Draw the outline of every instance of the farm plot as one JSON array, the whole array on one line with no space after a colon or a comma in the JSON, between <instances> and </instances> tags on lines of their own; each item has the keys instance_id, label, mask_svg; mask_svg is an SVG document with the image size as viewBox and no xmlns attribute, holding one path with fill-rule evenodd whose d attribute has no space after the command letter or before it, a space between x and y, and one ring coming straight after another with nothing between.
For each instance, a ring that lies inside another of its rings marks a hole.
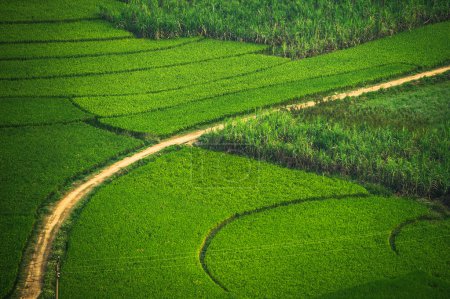
<instances>
[{"instance_id":1,"label":"farm plot","mask_svg":"<svg viewBox=\"0 0 450 299\"><path fill-rule=\"evenodd\" d=\"M68 99L60 98L43 98L39 99L31 98L6 98L0 100L0 110L2 114L0 118L0 127L13 126L47 125L55 123L68 123L82 120L93 119L92 115L82 111L74 106Z\"/></svg>"},{"instance_id":2,"label":"farm plot","mask_svg":"<svg viewBox=\"0 0 450 299\"><path fill-rule=\"evenodd\" d=\"M0 237L0 296L5 296L11 289L16 277L23 250L33 226L39 208L42 204L55 199L58 190L77 177L106 162L120 153L134 149L142 145L142 142L128 137L120 136L81 123L68 125L57 125L21 128L0 128L0 179L1 183L0 194L0 231L4 232ZM25 103L26 106L50 104L46 101L40 103ZM31 116L26 120L24 116L21 121L42 121ZM16 115L11 121L17 122L20 117ZM70 114L68 109L65 113Z\"/></svg>"},{"instance_id":3,"label":"farm plot","mask_svg":"<svg viewBox=\"0 0 450 299\"><path fill-rule=\"evenodd\" d=\"M388 239L393 227L408 218L412 218L425 212L425 206L403 199L373 197L365 199L328 200L321 202L311 202L274 209L247 215L228 224L216 234L210 245L206 254L206 263L212 275L232 294L238 294L242 297L277 297L281 295L288 297L312 297L332 295L344 290L359 287L359 292L347 291L347 298L361 298L362 294L373 296L367 284L371 283L379 298L388 296L406 298L417 297L416 289L423 289L422 294L429 298L444 297L450 290L450 272L446 264L450 261L448 250L450 243L450 228L447 221L436 221L431 228L428 223L421 222L413 229L401 232L400 237L395 240L397 246L401 249L398 254L391 250ZM413 287L407 284L399 285L395 288L391 289L385 287L393 278L400 279L419 272L426 278L422 281L416 281ZM427 284L429 280L437 281L431 286Z\"/></svg>"},{"instance_id":4,"label":"farm plot","mask_svg":"<svg viewBox=\"0 0 450 299\"><path fill-rule=\"evenodd\" d=\"M233 148L234 143L239 149L241 144L246 144L241 150L249 155L259 157L294 167L316 171L342 174L367 182L380 183L396 192L440 198L448 196L450 184L449 164L450 160L448 152L450 136L448 119L450 91L449 75L445 74L438 79L422 81L417 87L413 85L370 95L360 98L321 104L307 110L295 112L281 112L265 116L247 123L227 126L223 131L210 134L203 139L206 145L227 144Z\"/></svg>"},{"instance_id":5,"label":"farm plot","mask_svg":"<svg viewBox=\"0 0 450 299\"><path fill-rule=\"evenodd\" d=\"M7 24L0 24L0 44L23 43L52 42L72 41L73 42L87 40L100 40L128 38L132 36L130 32L122 30L112 30L111 25L107 22L95 20L96 21L84 21L64 23L57 23L17 24L13 23Z\"/></svg>"},{"instance_id":6,"label":"farm plot","mask_svg":"<svg viewBox=\"0 0 450 299\"><path fill-rule=\"evenodd\" d=\"M104 16L108 19L140 36L159 38L200 35L220 39L263 43L271 46L273 53L293 57L304 57L349 47L398 32L449 19L450 5L446 0L425 1L421 0L395 1L377 1L363 0L355 1L309 0L302 1L284 0L247 1L200 0L190 1L166 0L162 1L133 0L123 6L106 9Z\"/></svg>"},{"instance_id":7,"label":"farm plot","mask_svg":"<svg viewBox=\"0 0 450 299\"><path fill-rule=\"evenodd\" d=\"M58 78L27 80L0 81L0 85L3 89L1 94L9 97L16 96L32 97L37 96L49 97L69 95L73 97L91 97L107 95L131 95L144 92L153 93L169 90L178 89L202 83L211 82L231 77L242 76L276 66L286 62L285 59L269 56L249 54L244 56L239 56L200 62L195 64L177 66L166 68L143 70L125 71L116 73L92 74L70 78Z\"/></svg>"},{"instance_id":8,"label":"farm plot","mask_svg":"<svg viewBox=\"0 0 450 299\"><path fill-rule=\"evenodd\" d=\"M148 52L132 53L124 55L120 53L116 55L60 59L47 59L16 61L0 61L0 67L2 71L0 79L16 80L42 78L74 77L98 74L104 74L122 72L129 72L139 70L145 70L190 64L198 62L242 55L262 51L264 46L253 44L246 44L234 42L223 42L211 40L199 40L201 41L186 44L163 51L155 51L149 54ZM97 49L97 53L102 53L103 49L99 45ZM122 47L124 53L130 50L126 47ZM241 62L245 64L245 58ZM226 60L224 64L228 64Z\"/></svg>"},{"instance_id":9,"label":"farm plot","mask_svg":"<svg viewBox=\"0 0 450 299\"><path fill-rule=\"evenodd\" d=\"M389 244L390 233L399 224L409 219L432 214L427 206L410 200L370 196L363 187L344 181L295 170L288 169L251 159L193 148L183 148L150 159L146 165L136 169L98 190L78 216L70 232L67 250L61 273L61 295L67 297L142 297L225 297L261 295L256 287L265 281L264 275L268 274L267 281L275 274L284 271L292 276L280 286L268 292L279 291L278 295L288 295L295 292L296 296L317 295L336 290L336 277L342 278L346 288L390 277L398 277L417 270L411 260L424 254L411 248L412 254L406 258L393 252ZM355 258L354 266L358 266L361 274L357 275L348 271L341 276L319 276L327 286L322 290L317 287L316 271L306 261L311 260L315 265L333 267L335 273L350 258ZM246 289L231 278L240 264L247 265L248 254L259 266L265 259L268 266L245 268L245 277L238 276L253 287ZM338 256L329 249L344 249L342 257L331 260L329 255ZM440 279L450 280L446 272L438 272L445 275ZM268 256L276 257L284 253L284 257L271 260ZM375 256L377 267L368 259ZM381 264L385 266L390 272L383 272ZM373 266L377 271L369 273ZM354 275L358 280L350 282ZM308 288L299 288L310 283ZM437 252L442 248L431 248Z\"/></svg>"},{"instance_id":10,"label":"farm plot","mask_svg":"<svg viewBox=\"0 0 450 299\"><path fill-rule=\"evenodd\" d=\"M158 41L145 39L138 39L131 37L126 39L97 41L87 41L51 43L41 42L43 43L4 44L0 44L0 61L15 61L47 59L59 59L89 57L95 57L128 54L153 52L176 47L200 40L199 38L184 38Z\"/></svg>"},{"instance_id":11,"label":"farm plot","mask_svg":"<svg viewBox=\"0 0 450 299\"><path fill-rule=\"evenodd\" d=\"M112 114L114 118L103 118L102 122L128 130L151 133L156 135L165 136L196 125L222 118L229 115L262 107L294 100L310 94L325 92L393 76L420 68L442 64L450 58L450 49L447 42L447 37L450 27L449 22L423 28L393 37L376 41L357 47L307 59L285 63L279 66L242 76L207 83L172 91L144 95L88 97L74 99L77 103L86 109L100 115L107 116ZM154 109L168 108L159 112ZM122 113L132 114L118 117Z\"/></svg>"}]
</instances>

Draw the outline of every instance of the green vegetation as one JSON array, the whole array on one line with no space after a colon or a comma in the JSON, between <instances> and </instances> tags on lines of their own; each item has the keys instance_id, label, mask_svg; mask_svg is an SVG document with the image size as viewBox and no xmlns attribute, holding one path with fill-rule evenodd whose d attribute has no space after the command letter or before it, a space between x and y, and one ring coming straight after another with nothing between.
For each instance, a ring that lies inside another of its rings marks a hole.
<instances>
[{"instance_id":1,"label":"green vegetation","mask_svg":"<svg viewBox=\"0 0 450 299\"><path fill-rule=\"evenodd\" d=\"M0 44L0 61L11 60L26 60L47 59L51 58L56 59L105 56L119 54L149 52L161 50L178 46L199 40L199 38L185 38L157 41L145 39L138 39L131 37L127 39L95 41L80 41L76 43L72 42L49 43L17 44Z\"/></svg>"},{"instance_id":2,"label":"green vegetation","mask_svg":"<svg viewBox=\"0 0 450 299\"><path fill-rule=\"evenodd\" d=\"M103 10L104 17L116 23L118 27L125 28L139 35L156 39L200 35L215 38L255 42L271 45L274 53L296 57L302 57L353 46L361 43L433 22L448 20L450 13L450 4L445 0L428 1L420 0L396 1L328 1L256 0L240 0L236 1L214 0L181 1L175 0L158 1L139 0L128 0L128 5Z\"/></svg>"},{"instance_id":3,"label":"green vegetation","mask_svg":"<svg viewBox=\"0 0 450 299\"><path fill-rule=\"evenodd\" d=\"M21 0L12 1L0 0L0 199L0 298L11 293L27 243L33 239L32 230L51 202L75 180L125 153L141 147L144 142L123 135L155 136L162 137L206 123L267 106L288 102L312 94L325 93L440 65L450 61L449 22L432 25L349 49L312 58L294 61L285 58L263 55L267 45L219 41L196 37L154 41L134 38L133 33L118 29L99 19L100 5L109 6L102 11L119 11L126 4L110 0L53 1ZM348 182L198 149L183 149L154 160L101 190L77 221L64 267L62 290L64 297L121 296L143 296L151 291L160 296L182 296L201 297L227 295L207 276L199 262L200 247L212 228L229 216L271 205L286 205L308 199L340 199L348 204L350 209L360 200L367 204L366 211L383 203L386 207L377 212L377 221L393 224L431 212L424 206L411 201L376 198L356 199L368 195L363 187ZM433 22L441 19L447 8L439 1L422 7L423 15L408 15L406 22L395 13L374 21L364 39L357 40L358 31L346 36L354 27L345 25L333 43L312 44L302 42L312 38L306 29L299 39L305 46L303 50L286 36L284 50L292 55L308 55L341 47L345 47L386 34L390 30L401 30L418 25L426 18ZM399 279L394 286L423 278L445 291L446 273L438 280L426 270L436 265L432 262L419 267L428 273L408 274L414 267L391 274ZM425 124L433 127L447 115L444 101ZM212 265L219 261L209 252L205 260ZM362 4L349 14L369 11ZM411 249L407 261L422 256ZM99 279L98 289L91 287L93 274ZM400 232L397 246L401 255L404 251ZM342 4L336 12L339 17L348 4ZM393 4L386 4L384 12L394 8ZM333 39L332 29L323 32ZM383 279L383 273L377 272L375 278ZM211 240L211 246L217 246L219 240ZM308 21L305 28L316 26ZM444 245L437 242L432 250ZM398 5L415 6L416 2ZM268 39L266 44L279 46ZM118 135L101 128L123 133ZM437 236L440 230L428 233Z\"/></svg>"},{"instance_id":4,"label":"green vegetation","mask_svg":"<svg viewBox=\"0 0 450 299\"><path fill-rule=\"evenodd\" d=\"M409 248L411 254L403 256L403 248L411 242L421 241L400 231L397 242L400 251L399 256L391 250L388 239L392 230L405 220L424 215L433 215L428 206L409 200L368 196L364 188L349 182L285 168L238 156L192 148L184 148L150 159L146 165L135 169L98 190L75 220L69 236L66 255L63 262L60 288L61 296L73 298L99 297L216 297L292 295L303 297L338 290L338 282L342 280L346 288L375 280L398 277L418 270L413 263L416 258L425 258L429 265L421 269L432 275L441 275L440 279L447 282L450 278L444 263L450 259L445 249L448 244L448 229L436 231L432 236L445 237L438 247L430 246L433 254L441 254L439 259L426 259L427 250L421 252L417 246ZM206 253L206 266L230 292L226 292L206 274L200 261L201 251ZM235 219L222 227L214 236L214 228L227 219ZM439 272L428 272L436 266ZM205 252L205 242L210 245Z\"/></svg>"},{"instance_id":5,"label":"green vegetation","mask_svg":"<svg viewBox=\"0 0 450 299\"><path fill-rule=\"evenodd\" d=\"M0 67L2 71L0 79L26 79L44 77L56 77L79 76L89 74L98 74L158 68L188 64L194 64L199 62L241 55L260 51L264 48L259 45L238 43L234 42L223 42L211 40L201 40L201 41L188 44L163 51L157 51L150 54L148 52L136 53L128 55L114 55L90 57L59 59L47 59L16 61L0 61ZM129 51L125 42L122 47L124 52ZM244 56L238 63L246 64L246 60ZM103 49L98 46L97 51L102 53ZM222 62L228 64L228 61Z\"/></svg>"},{"instance_id":6,"label":"green vegetation","mask_svg":"<svg viewBox=\"0 0 450 299\"><path fill-rule=\"evenodd\" d=\"M10 96L62 96L66 95L79 96L96 96L120 94L133 94L137 92L144 92L153 93L166 90L177 89L197 84L209 82L229 77L241 76L280 64L280 58L253 54L242 56L233 57L201 62L191 65L181 65L167 68L114 72L92 75L88 74L71 78L60 78L25 80L0 80L1 93ZM129 68L133 64L129 62Z\"/></svg>"},{"instance_id":7,"label":"green vegetation","mask_svg":"<svg viewBox=\"0 0 450 299\"><path fill-rule=\"evenodd\" d=\"M0 111L2 111L2 115L0 118L0 126L21 126L32 125L72 122L78 120L85 120L92 117L92 115L85 113L74 106L69 100L60 98L25 99L21 98L8 98L0 100Z\"/></svg>"},{"instance_id":8,"label":"green vegetation","mask_svg":"<svg viewBox=\"0 0 450 299\"><path fill-rule=\"evenodd\" d=\"M37 0L16 0L12 1L8 0L0 0L0 20L3 22L27 22L52 21L60 21L98 17L98 13L100 12L100 6L106 5L112 8L118 8L122 5L119 1L103 0L79 0L75 1L69 0L47 1Z\"/></svg>"},{"instance_id":9,"label":"green vegetation","mask_svg":"<svg viewBox=\"0 0 450 299\"><path fill-rule=\"evenodd\" d=\"M403 276L421 270L430 277L439 278L443 281L436 285L446 291L441 296L450 290L450 272L447 266L450 256L448 252L450 227L441 225L431 236L425 230L419 229L414 234L403 234L397 241L398 245L407 249L408 253L396 255L391 249L387 240L393 227L404 219L426 213L426 207L413 202L396 198L381 198L373 197L367 199L329 200L282 207L245 216L230 223L218 232L208 248L206 262L213 276L225 286L231 294L237 294L241 297L278 297L281 293L285 297L314 297L374 282L380 295L386 294L382 281ZM397 289L391 289L391 297L407 297L404 293L411 295L410 286L404 283ZM423 281L415 281L415 288L429 288ZM348 293L348 298L360 298L357 293ZM439 294L438 290L432 290L426 297Z\"/></svg>"},{"instance_id":10,"label":"green vegetation","mask_svg":"<svg viewBox=\"0 0 450 299\"><path fill-rule=\"evenodd\" d=\"M447 37L450 29L450 22L425 27L408 33L406 33L365 44L354 48L312 58L285 63L279 66L247 75L186 88L180 90L163 92L156 94L120 97L78 98L74 100L86 109L100 115L119 115L123 113L140 114L113 118L104 118L102 122L128 130L148 133L164 136L230 115L266 106L294 100L310 94L329 92L333 90L393 76L422 67L427 67L445 62L449 59L450 50ZM166 108L165 110L153 111L158 108Z\"/></svg>"},{"instance_id":11,"label":"green vegetation","mask_svg":"<svg viewBox=\"0 0 450 299\"><path fill-rule=\"evenodd\" d=\"M45 23L31 24L0 24L0 43L21 43L34 42L57 41L73 41L91 39L108 39L127 38L133 35L125 30L111 30L111 25L106 22L98 21L78 21L80 22L68 23L55 23L49 24Z\"/></svg>"},{"instance_id":12,"label":"green vegetation","mask_svg":"<svg viewBox=\"0 0 450 299\"><path fill-rule=\"evenodd\" d=\"M0 196L0 231L4 232L0 239L0 296L5 296L12 287L17 273L23 250L33 226L40 207L56 196L55 192L59 190L77 176L85 174L97 166L103 164L121 152L129 151L142 145L140 141L110 133L78 122L78 124L18 128L0 128L0 179L1 183ZM40 120L35 117L30 117L21 119L25 122ZM21 117L16 115L12 121L16 121ZM31 106L40 105L31 102ZM47 100L40 104L48 104ZM73 113L69 118L75 116Z\"/></svg>"},{"instance_id":13,"label":"green vegetation","mask_svg":"<svg viewBox=\"0 0 450 299\"><path fill-rule=\"evenodd\" d=\"M261 117L250 122L227 126L223 131L211 133L203 139L207 146L214 147L221 144L227 144L231 147L235 147L249 155L259 157L293 167L318 171L347 175L362 181L383 184L396 192L423 195L433 197L448 196L450 190L449 155L450 130L449 113L450 83L448 74L435 81L414 86L404 87L370 95L363 99L358 98L321 104L309 109L293 112L281 112Z\"/></svg>"}]
</instances>

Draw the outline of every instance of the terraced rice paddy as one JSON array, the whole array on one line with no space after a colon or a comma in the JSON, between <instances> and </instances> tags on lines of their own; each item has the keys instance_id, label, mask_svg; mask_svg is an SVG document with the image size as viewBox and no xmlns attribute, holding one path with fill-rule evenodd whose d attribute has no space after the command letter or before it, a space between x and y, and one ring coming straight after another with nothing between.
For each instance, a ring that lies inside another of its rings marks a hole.
<instances>
[{"instance_id":1,"label":"terraced rice paddy","mask_svg":"<svg viewBox=\"0 0 450 299\"><path fill-rule=\"evenodd\" d=\"M436 24L350 49L308 59L293 61L289 59L264 55L265 46L247 43L223 42L195 37L166 40L137 39L130 33L99 19L99 5L119 6L123 3L108 0L56 1L0 1L0 118L0 188L0 231L5 232L0 238L0 297L11 295L27 245L32 243L32 230L53 201L75 180L123 154L141 147L149 141L164 137L233 115L248 112L263 107L289 102L311 94L324 93L441 65L450 60L449 38L450 22ZM240 209L225 209L222 214L206 219L194 242L182 249L196 250L197 242L212 225ZM329 196L341 196L347 188L365 192L361 187L338 181ZM189 279L198 278L201 283L211 283L199 267ZM75 286L70 277L65 277L66 292L71 295ZM222 290L213 284L211 288L212 294L222 295ZM188 151L182 150L181 159L189 159ZM299 172L293 172L292 176L310 176ZM282 191L291 195L301 189L291 191ZM275 197L266 200L271 203L277 202ZM288 199L307 198L299 195ZM180 287L187 282L180 278L180 282ZM178 154L168 156L178 160ZM206 289L197 294L208 294ZM143 137L141 141L130 136ZM247 208L257 208L257 203ZM235 204L244 207L240 201ZM78 294L88 294L86 290ZM121 252L112 250L111 254Z\"/></svg>"},{"instance_id":2,"label":"terraced rice paddy","mask_svg":"<svg viewBox=\"0 0 450 299\"><path fill-rule=\"evenodd\" d=\"M283 296L306 297L324 295L357 287L367 294L371 290L364 285L375 281L375 288L387 284L396 286L390 295L405 297L414 293L404 283L408 275L425 277L416 283L416 289L426 290L428 296L443 296L450 290L448 266L448 221L419 222L401 229L394 239L396 251L392 249L390 239L395 229L405 221L423 216L440 218L428 205L406 199L371 196L363 187L344 181L295 170L290 170L255 160L193 148L182 148L149 160L147 164L114 181L98 191L79 215L70 231L66 257L62 266L61 295L65 297L82 298L94 296L107 297L259 297L276 297Z\"/></svg>"}]
</instances>

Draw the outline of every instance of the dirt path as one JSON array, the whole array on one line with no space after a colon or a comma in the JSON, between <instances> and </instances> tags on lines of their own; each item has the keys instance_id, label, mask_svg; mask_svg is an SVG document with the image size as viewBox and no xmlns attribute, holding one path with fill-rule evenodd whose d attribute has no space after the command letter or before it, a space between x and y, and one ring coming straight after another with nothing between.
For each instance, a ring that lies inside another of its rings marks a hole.
<instances>
[{"instance_id":1,"label":"dirt path","mask_svg":"<svg viewBox=\"0 0 450 299\"><path fill-rule=\"evenodd\" d=\"M74 189L70 191L56 203L51 212L44 220L35 248L27 267L25 284L21 290L21 298L37 298L42 290L42 283L45 271L46 263L50 253L53 241L63 223L70 213L73 207L96 187L119 172L120 170L129 166L134 163L162 150L170 146L184 144L193 142L206 132L223 128L223 125L216 125L208 128L165 140L160 143L147 148L131 156L125 158L107 167L91 177ZM358 96L362 94L396 86L426 77L436 76L450 70L450 66L446 66L441 68L377 85L331 96L323 99L325 101L329 101L341 99L350 96ZM314 106L317 102L311 101L305 103L287 106L287 108L291 108L302 109ZM253 118L251 116L243 119Z\"/></svg>"}]
</instances>

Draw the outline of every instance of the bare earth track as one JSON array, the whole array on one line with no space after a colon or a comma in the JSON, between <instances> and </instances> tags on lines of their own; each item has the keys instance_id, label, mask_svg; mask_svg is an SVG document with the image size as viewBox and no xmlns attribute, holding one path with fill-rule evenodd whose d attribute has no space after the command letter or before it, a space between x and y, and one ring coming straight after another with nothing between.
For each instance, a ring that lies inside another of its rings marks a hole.
<instances>
[{"instance_id":1,"label":"bare earth track","mask_svg":"<svg viewBox=\"0 0 450 299\"><path fill-rule=\"evenodd\" d=\"M66 194L55 205L48 216L44 220L42 224L42 228L38 234L37 242L29 262L26 269L25 282L21 290L21 298L37 298L40 294L42 290L42 283L48 258L52 247L52 243L62 224L66 220L74 206L94 189L105 181L118 173L123 169L137 162L170 146L191 143L198 139L202 135L210 131L220 129L224 125L215 125L208 128L196 131L186 134L180 136L176 136L149 147L131 156L125 158L107 167L91 177ZM361 95L367 93L389 88L426 77L436 76L450 70L450 66L444 67L380 84L343 93L324 98L323 101L332 101ZM293 109L303 109L316 105L315 100L300 104L287 106L286 108Z\"/></svg>"}]
</instances>

